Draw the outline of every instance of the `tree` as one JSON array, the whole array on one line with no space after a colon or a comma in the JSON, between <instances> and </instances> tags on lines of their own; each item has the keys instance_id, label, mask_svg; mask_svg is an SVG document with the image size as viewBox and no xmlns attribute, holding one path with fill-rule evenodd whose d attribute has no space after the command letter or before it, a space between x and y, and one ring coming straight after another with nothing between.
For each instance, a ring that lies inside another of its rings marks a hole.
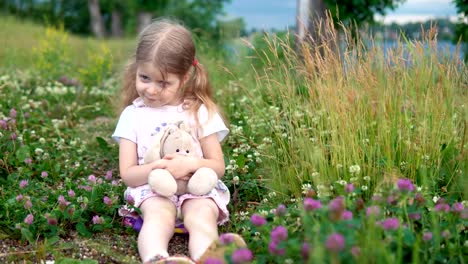
<instances>
[{"instance_id":1,"label":"tree","mask_svg":"<svg viewBox=\"0 0 468 264\"><path fill-rule=\"evenodd\" d=\"M297 8L298 18L297 25L297 34L299 39L298 44L307 38L312 45L320 47L334 45L333 49L336 50L336 37L333 36L334 32L330 32L332 26L328 20L328 16L332 20L334 24L341 23L348 27L359 26L366 22L374 23L374 14L379 14L384 15L387 10L392 10L406 0L355 0L351 1L347 0L297 0ZM323 51L321 48L320 51L323 56ZM354 33L353 29L351 32Z\"/></svg>"},{"instance_id":2,"label":"tree","mask_svg":"<svg viewBox=\"0 0 468 264\"><path fill-rule=\"evenodd\" d=\"M98 38L102 38L105 36L105 32L104 27L101 11L100 12L99 0L88 0L88 6L91 20L90 21L92 31L94 35Z\"/></svg>"},{"instance_id":3,"label":"tree","mask_svg":"<svg viewBox=\"0 0 468 264\"><path fill-rule=\"evenodd\" d=\"M456 33L456 37L455 42L461 41L464 45L465 61L467 61L468 63L468 2L465 0L454 0L454 2L457 8L458 13L462 15L463 16L457 24L455 35Z\"/></svg>"}]
</instances>

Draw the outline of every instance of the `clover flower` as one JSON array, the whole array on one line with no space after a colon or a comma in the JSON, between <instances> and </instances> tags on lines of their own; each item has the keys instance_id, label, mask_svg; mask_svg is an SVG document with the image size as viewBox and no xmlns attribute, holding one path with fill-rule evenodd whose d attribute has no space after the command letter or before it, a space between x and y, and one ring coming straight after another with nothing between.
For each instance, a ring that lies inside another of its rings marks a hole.
<instances>
[{"instance_id":1,"label":"clover flower","mask_svg":"<svg viewBox=\"0 0 468 264\"><path fill-rule=\"evenodd\" d=\"M423 241L427 241L432 240L433 234L430 232L425 232L422 237Z\"/></svg>"},{"instance_id":2,"label":"clover flower","mask_svg":"<svg viewBox=\"0 0 468 264\"><path fill-rule=\"evenodd\" d=\"M272 242L273 241L282 241L287 239L288 237L288 230L283 226L277 226L272 230L270 234Z\"/></svg>"},{"instance_id":3,"label":"clover flower","mask_svg":"<svg viewBox=\"0 0 468 264\"><path fill-rule=\"evenodd\" d=\"M304 207L304 210L308 211L312 211L318 209L320 209L322 207L321 202L312 198L306 197L308 198L305 198L303 203Z\"/></svg>"},{"instance_id":4,"label":"clover flower","mask_svg":"<svg viewBox=\"0 0 468 264\"><path fill-rule=\"evenodd\" d=\"M380 215L380 207L378 206L371 206L366 209L366 216L369 217L376 217Z\"/></svg>"},{"instance_id":5,"label":"clover flower","mask_svg":"<svg viewBox=\"0 0 468 264\"><path fill-rule=\"evenodd\" d=\"M225 263L223 261L219 259L213 258L209 257L211 258L207 258L204 263L207 264L221 264Z\"/></svg>"},{"instance_id":6,"label":"clover flower","mask_svg":"<svg viewBox=\"0 0 468 264\"><path fill-rule=\"evenodd\" d=\"M28 187L28 180L21 180L19 184L20 189L24 189L27 185Z\"/></svg>"},{"instance_id":7,"label":"clover flower","mask_svg":"<svg viewBox=\"0 0 468 264\"><path fill-rule=\"evenodd\" d=\"M266 224L267 223L265 218L262 216L258 214L253 214L250 219L252 224L256 226L261 226Z\"/></svg>"},{"instance_id":8,"label":"clover flower","mask_svg":"<svg viewBox=\"0 0 468 264\"><path fill-rule=\"evenodd\" d=\"M102 224L104 223L104 219L101 217L97 215L96 215L92 217L92 220L93 224Z\"/></svg>"},{"instance_id":9,"label":"clover flower","mask_svg":"<svg viewBox=\"0 0 468 264\"><path fill-rule=\"evenodd\" d=\"M277 216L281 216L286 214L286 206L283 204L279 204L277 208L275 209L275 213Z\"/></svg>"},{"instance_id":10,"label":"clover flower","mask_svg":"<svg viewBox=\"0 0 468 264\"><path fill-rule=\"evenodd\" d=\"M34 219L34 218L33 214L29 214L25 217L24 221L27 225L31 225L33 223Z\"/></svg>"},{"instance_id":11,"label":"clover flower","mask_svg":"<svg viewBox=\"0 0 468 264\"><path fill-rule=\"evenodd\" d=\"M344 249L345 244L345 240L343 236L341 234L337 233L334 233L329 236L328 237L325 242L325 247L329 250L336 253Z\"/></svg>"},{"instance_id":12,"label":"clover flower","mask_svg":"<svg viewBox=\"0 0 468 264\"><path fill-rule=\"evenodd\" d=\"M407 179L399 179L397 183L397 186L400 191L405 191L409 192L414 191L415 188L411 180Z\"/></svg>"},{"instance_id":13,"label":"clover flower","mask_svg":"<svg viewBox=\"0 0 468 264\"><path fill-rule=\"evenodd\" d=\"M399 227L400 223L398 218L387 218L380 223L384 230L397 230Z\"/></svg>"},{"instance_id":14,"label":"clover flower","mask_svg":"<svg viewBox=\"0 0 468 264\"><path fill-rule=\"evenodd\" d=\"M231 257L231 259L234 264L248 263L253 260L253 255L251 251L249 249L245 248L241 248L234 251Z\"/></svg>"},{"instance_id":15,"label":"clover flower","mask_svg":"<svg viewBox=\"0 0 468 264\"><path fill-rule=\"evenodd\" d=\"M279 248L279 241L270 241L269 246L268 244L268 249L270 253L274 255L283 256L285 253L285 249L283 248Z\"/></svg>"}]
</instances>

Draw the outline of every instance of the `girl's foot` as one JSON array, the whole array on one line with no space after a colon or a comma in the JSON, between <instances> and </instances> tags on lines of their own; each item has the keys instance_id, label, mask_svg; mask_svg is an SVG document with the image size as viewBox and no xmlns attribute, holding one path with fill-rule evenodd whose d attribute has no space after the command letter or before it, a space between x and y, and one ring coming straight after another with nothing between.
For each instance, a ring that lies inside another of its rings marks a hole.
<instances>
[{"instance_id":1,"label":"girl's foot","mask_svg":"<svg viewBox=\"0 0 468 264\"><path fill-rule=\"evenodd\" d=\"M189 258L185 256L181 256L177 255L178 256L172 256L166 257L156 256L149 261L144 264L195 264L195 262Z\"/></svg>"},{"instance_id":2,"label":"girl's foot","mask_svg":"<svg viewBox=\"0 0 468 264\"><path fill-rule=\"evenodd\" d=\"M214 241L200 258L197 262L197 264L202 264L209 260L219 260L222 264L229 263L225 259L225 254L228 249L231 254L235 249L242 248L246 248L247 246L244 240L240 235L233 233L225 233L220 236L218 240Z\"/></svg>"}]
</instances>

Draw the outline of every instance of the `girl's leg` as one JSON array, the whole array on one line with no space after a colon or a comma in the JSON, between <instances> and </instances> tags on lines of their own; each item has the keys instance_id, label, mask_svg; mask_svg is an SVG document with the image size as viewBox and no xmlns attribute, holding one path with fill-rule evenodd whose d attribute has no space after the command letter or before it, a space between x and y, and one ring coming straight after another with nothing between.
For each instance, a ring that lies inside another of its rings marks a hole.
<instances>
[{"instance_id":1,"label":"girl's leg","mask_svg":"<svg viewBox=\"0 0 468 264\"><path fill-rule=\"evenodd\" d=\"M187 229L189 233L189 251L190 255L195 261L199 259L214 240L218 239L218 230L217 221L219 214L219 209L213 200L209 198L199 198L197 199L190 199L183 202L182 207L182 213L184 221L184 225Z\"/></svg>"},{"instance_id":2,"label":"girl's leg","mask_svg":"<svg viewBox=\"0 0 468 264\"><path fill-rule=\"evenodd\" d=\"M169 256L167 251L169 240L173 237L176 215L176 208L172 201L166 198L160 197L151 197L144 201L140 207L144 221L138 237L138 248L141 259L145 263L157 255L165 257Z\"/></svg>"}]
</instances>

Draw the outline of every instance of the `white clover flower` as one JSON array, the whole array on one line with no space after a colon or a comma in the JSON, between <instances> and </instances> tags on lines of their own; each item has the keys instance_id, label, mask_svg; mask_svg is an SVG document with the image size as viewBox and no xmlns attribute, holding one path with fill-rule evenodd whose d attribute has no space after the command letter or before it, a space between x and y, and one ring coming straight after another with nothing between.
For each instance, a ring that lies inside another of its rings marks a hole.
<instances>
[{"instance_id":1,"label":"white clover flower","mask_svg":"<svg viewBox=\"0 0 468 264\"><path fill-rule=\"evenodd\" d=\"M239 177L238 176L234 176L233 178L233 182L236 186L239 182Z\"/></svg>"},{"instance_id":2,"label":"white clover flower","mask_svg":"<svg viewBox=\"0 0 468 264\"><path fill-rule=\"evenodd\" d=\"M286 264L292 264L295 262L291 259L287 259L283 262Z\"/></svg>"},{"instance_id":3,"label":"white clover flower","mask_svg":"<svg viewBox=\"0 0 468 264\"><path fill-rule=\"evenodd\" d=\"M351 165L349 168L349 172L352 174L359 174L361 170L360 166L356 164L357 165Z\"/></svg>"},{"instance_id":4,"label":"white clover flower","mask_svg":"<svg viewBox=\"0 0 468 264\"><path fill-rule=\"evenodd\" d=\"M338 169L342 169L343 167L343 165L341 164L337 164L336 167Z\"/></svg>"},{"instance_id":5,"label":"white clover flower","mask_svg":"<svg viewBox=\"0 0 468 264\"><path fill-rule=\"evenodd\" d=\"M340 180L338 181L337 182L337 183L343 186L347 184L348 183L344 180Z\"/></svg>"},{"instance_id":6,"label":"white clover flower","mask_svg":"<svg viewBox=\"0 0 468 264\"><path fill-rule=\"evenodd\" d=\"M439 198L438 196L434 196L432 199L433 202L436 203L438 203L436 202L440 199Z\"/></svg>"},{"instance_id":7,"label":"white clover flower","mask_svg":"<svg viewBox=\"0 0 468 264\"><path fill-rule=\"evenodd\" d=\"M276 195L276 192L272 191L274 192L270 192L268 195L270 198L275 197L276 197L277 193Z\"/></svg>"},{"instance_id":8,"label":"white clover flower","mask_svg":"<svg viewBox=\"0 0 468 264\"><path fill-rule=\"evenodd\" d=\"M268 203L269 200L266 198L265 198L261 201L264 203Z\"/></svg>"},{"instance_id":9,"label":"white clover flower","mask_svg":"<svg viewBox=\"0 0 468 264\"><path fill-rule=\"evenodd\" d=\"M360 188L364 191L367 191L368 190L368 186L364 185Z\"/></svg>"},{"instance_id":10,"label":"white clover flower","mask_svg":"<svg viewBox=\"0 0 468 264\"><path fill-rule=\"evenodd\" d=\"M313 172L311 175L313 178L318 177L320 174L317 172Z\"/></svg>"},{"instance_id":11,"label":"white clover flower","mask_svg":"<svg viewBox=\"0 0 468 264\"><path fill-rule=\"evenodd\" d=\"M36 148L35 151L34 151L37 156L38 156L44 153L44 150L40 148Z\"/></svg>"},{"instance_id":12,"label":"white clover flower","mask_svg":"<svg viewBox=\"0 0 468 264\"><path fill-rule=\"evenodd\" d=\"M366 181L370 181L371 180L370 176L365 176L362 178Z\"/></svg>"},{"instance_id":13,"label":"white clover flower","mask_svg":"<svg viewBox=\"0 0 468 264\"><path fill-rule=\"evenodd\" d=\"M312 187L313 186L309 183L306 183L302 185L301 188L303 192L306 191L310 190Z\"/></svg>"},{"instance_id":14,"label":"white clover flower","mask_svg":"<svg viewBox=\"0 0 468 264\"><path fill-rule=\"evenodd\" d=\"M270 213L268 211L264 210L260 210L258 213L263 216L266 216Z\"/></svg>"},{"instance_id":15,"label":"white clover flower","mask_svg":"<svg viewBox=\"0 0 468 264\"><path fill-rule=\"evenodd\" d=\"M0 138L3 137L3 133L0 132Z\"/></svg>"}]
</instances>

